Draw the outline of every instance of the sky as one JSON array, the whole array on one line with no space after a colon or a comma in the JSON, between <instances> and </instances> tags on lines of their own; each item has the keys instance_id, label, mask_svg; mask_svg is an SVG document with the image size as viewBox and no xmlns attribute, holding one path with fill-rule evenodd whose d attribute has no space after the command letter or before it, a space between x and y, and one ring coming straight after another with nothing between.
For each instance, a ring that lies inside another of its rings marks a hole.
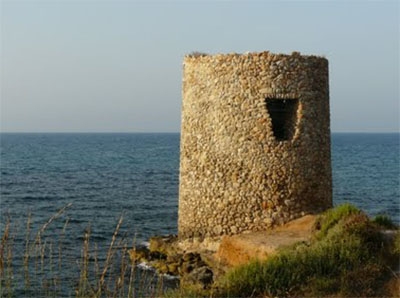
<instances>
[{"instance_id":1,"label":"sky","mask_svg":"<svg viewBox=\"0 0 400 298\"><path fill-rule=\"evenodd\" d=\"M211 53L237 53L266 51L289 54L293 51L324 56L329 59L330 85L331 131L336 132L396 132L400 131L399 114L399 23L400 7L398 1L180 1L57 0L41 1L1 0L0 132L180 132L182 64L184 55L194 51Z\"/></svg>"}]
</instances>

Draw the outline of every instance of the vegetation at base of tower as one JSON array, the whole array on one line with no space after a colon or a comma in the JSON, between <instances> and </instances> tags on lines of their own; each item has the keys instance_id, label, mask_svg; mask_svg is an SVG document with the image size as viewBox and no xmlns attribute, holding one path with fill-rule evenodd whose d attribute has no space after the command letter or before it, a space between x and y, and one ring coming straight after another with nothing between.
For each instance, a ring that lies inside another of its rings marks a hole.
<instances>
[{"instance_id":1,"label":"vegetation at base of tower","mask_svg":"<svg viewBox=\"0 0 400 298\"><path fill-rule=\"evenodd\" d=\"M399 272L400 248L400 229L387 217L379 216L372 220L367 217L365 213L351 205L345 204L329 210L320 216L316 222L312 240L308 243L298 243L263 261L255 260L247 264L231 269L215 283L212 289L205 290L197 288L181 289L169 293L166 297L335 297L397 297L400 284ZM384 232L389 227L393 230Z\"/></svg>"},{"instance_id":2,"label":"vegetation at base of tower","mask_svg":"<svg viewBox=\"0 0 400 298\"><path fill-rule=\"evenodd\" d=\"M220 295L231 297L286 296L325 296L330 295L342 297L365 297L390 296L386 285L390 279L399 279L398 272L400 253L400 236L398 228L389 236L382 233L382 226L395 228L394 224L387 218L383 221L371 220L361 211L350 205L343 205L325 212L317 221L313 239L310 244L300 243L284 250L265 261L255 261L231 270L220 282Z\"/></svg>"},{"instance_id":3,"label":"vegetation at base of tower","mask_svg":"<svg viewBox=\"0 0 400 298\"><path fill-rule=\"evenodd\" d=\"M329 209L321 216L317 220L315 225L316 233L317 238L323 238L331 228L335 226L341 219L348 217L353 214L359 214L362 212L351 204L342 204L333 209Z\"/></svg>"}]
</instances>

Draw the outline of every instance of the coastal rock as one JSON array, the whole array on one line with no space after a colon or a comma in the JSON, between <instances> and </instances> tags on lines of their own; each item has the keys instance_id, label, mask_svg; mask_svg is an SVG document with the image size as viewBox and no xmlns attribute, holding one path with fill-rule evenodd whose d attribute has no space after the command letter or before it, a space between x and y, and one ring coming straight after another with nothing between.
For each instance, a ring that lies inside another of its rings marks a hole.
<instances>
[{"instance_id":1,"label":"coastal rock","mask_svg":"<svg viewBox=\"0 0 400 298\"><path fill-rule=\"evenodd\" d=\"M157 236L150 238L149 243L149 250L152 252L158 252L167 255L172 255L173 253L171 252L176 252L177 235L168 235L166 236Z\"/></svg>"},{"instance_id":2,"label":"coastal rock","mask_svg":"<svg viewBox=\"0 0 400 298\"><path fill-rule=\"evenodd\" d=\"M181 283L186 284L200 284L203 288L207 288L209 286L213 283L213 272L209 267L205 266L201 267L199 267L194 269L189 273L184 276L181 280Z\"/></svg>"},{"instance_id":3,"label":"coastal rock","mask_svg":"<svg viewBox=\"0 0 400 298\"><path fill-rule=\"evenodd\" d=\"M202 287L206 287L212 282L213 272L200 253L194 251L190 252L186 252L179 247L176 235L171 235L167 236L162 236L152 237L150 240L149 250L145 247L138 247L128 251L132 263L141 263L143 262L154 268L159 273L180 276L184 283L200 284Z\"/></svg>"}]
</instances>

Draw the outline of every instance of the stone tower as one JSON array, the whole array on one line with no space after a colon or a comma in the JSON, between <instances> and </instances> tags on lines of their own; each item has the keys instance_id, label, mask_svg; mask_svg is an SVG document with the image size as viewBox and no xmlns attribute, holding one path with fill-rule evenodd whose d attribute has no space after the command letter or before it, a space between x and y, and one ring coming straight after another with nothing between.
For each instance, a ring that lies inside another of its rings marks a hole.
<instances>
[{"instance_id":1,"label":"stone tower","mask_svg":"<svg viewBox=\"0 0 400 298\"><path fill-rule=\"evenodd\" d=\"M179 208L179 239L196 237L200 238L236 234L241 232L263 230L307 214L320 212L332 206L332 199L328 63L326 58L314 56L303 56L296 52L289 55L262 52L258 53L213 55L199 54L188 55L184 58L180 169Z\"/></svg>"}]
</instances>

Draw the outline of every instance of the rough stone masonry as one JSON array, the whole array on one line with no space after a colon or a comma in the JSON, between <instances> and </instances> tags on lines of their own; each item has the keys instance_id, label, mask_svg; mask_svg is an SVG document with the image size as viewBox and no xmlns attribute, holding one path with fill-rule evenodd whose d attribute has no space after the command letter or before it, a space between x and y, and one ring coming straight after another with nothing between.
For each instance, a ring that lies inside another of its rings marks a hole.
<instances>
[{"instance_id":1,"label":"rough stone masonry","mask_svg":"<svg viewBox=\"0 0 400 298\"><path fill-rule=\"evenodd\" d=\"M318 213L332 206L332 184L331 179L329 94L328 61L322 57L301 55L296 51L290 55L263 52L257 53L205 55L199 53L185 56L183 74L183 94L181 136L179 206L179 221L178 226L180 239L214 237L268 229L307 214Z\"/></svg>"}]
</instances>

